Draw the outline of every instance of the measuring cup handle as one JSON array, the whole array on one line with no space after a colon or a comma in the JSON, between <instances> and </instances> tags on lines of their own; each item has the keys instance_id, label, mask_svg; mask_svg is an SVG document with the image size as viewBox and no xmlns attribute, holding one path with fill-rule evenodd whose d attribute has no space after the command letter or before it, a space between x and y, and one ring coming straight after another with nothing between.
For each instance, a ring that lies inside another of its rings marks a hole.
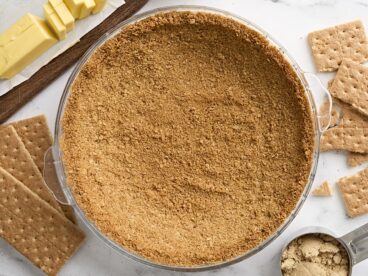
<instances>
[{"instance_id":1,"label":"measuring cup handle","mask_svg":"<svg viewBox=\"0 0 368 276\"><path fill-rule=\"evenodd\" d=\"M351 254L352 258L352 264L356 264L368 258L368 223L367 223L347 234L341 237L340 240L344 243Z\"/></svg>"},{"instance_id":2,"label":"measuring cup handle","mask_svg":"<svg viewBox=\"0 0 368 276\"><path fill-rule=\"evenodd\" d=\"M322 83L320 79L313 73L309 72L304 72L303 74L305 79L309 85L311 84L310 79L313 79L317 84L320 89L322 89L323 93L326 95L329 102L329 107L328 114L322 114L317 110L318 127L321 134L327 130L330 127L331 123L331 118L333 101L329 91L328 90ZM326 125L322 124L322 119L328 116L328 120ZM313 94L314 98L316 98L314 89L310 89L312 94Z\"/></svg>"}]
</instances>

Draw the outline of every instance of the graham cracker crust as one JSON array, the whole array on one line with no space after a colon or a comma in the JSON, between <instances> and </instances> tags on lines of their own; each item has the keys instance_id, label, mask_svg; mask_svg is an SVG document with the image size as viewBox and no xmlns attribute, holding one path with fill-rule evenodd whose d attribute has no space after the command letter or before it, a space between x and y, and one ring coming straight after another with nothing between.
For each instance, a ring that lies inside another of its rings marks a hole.
<instances>
[{"instance_id":1,"label":"graham cracker crust","mask_svg":"<svg viewBox=\"0 0 368 276\"><path fill-rule=\"evenodd\" d=\"M60 142L68 182L79 205L88 217L102 232L128 250L157 263L190 267L221 262L238 256L256 247L272 235L287 218L295 207L308 181L312 163L314 144L314 121L303 86L294 70L279 51L257 32L232 19L205 12L168 12L155 15L126 27L116 36L101 46L83 67L73 85L62 120L63 136Z\"/></svg>"}]
</instances>

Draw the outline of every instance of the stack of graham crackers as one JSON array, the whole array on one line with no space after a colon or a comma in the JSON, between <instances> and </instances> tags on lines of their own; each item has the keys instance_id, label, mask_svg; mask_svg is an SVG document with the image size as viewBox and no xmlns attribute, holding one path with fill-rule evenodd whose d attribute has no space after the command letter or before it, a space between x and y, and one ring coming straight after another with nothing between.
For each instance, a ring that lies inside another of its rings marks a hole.
<instances>
[{"instance_id":1,"label":"stack of graham crackers","mask_svg":"<svg viewBox=\"0 0 368 276\"><path fill-rule=\"evenodd\" d=\"M38 267L49 275L55 275L80 245L84 239L84 233L74 224L71 216L68 218L48 188L42 176L44 165L44 155L46 151L52 144L52 140L45 116L39 116L0 126L0 236Z\"/></svg>"},{"instance_id":2,"label":"stack of graham crackers","mask_svg":"<svg viewBox=\"0 0 368 276\"><path fill-rule=\"evenodd\" d=\"M333 98L333 103L332 118L330 127L323 135L321 139L321 151L338 150L343 150L348 151L347 162L349 166L358 166L368 161L368 67L360 63L368 61L368 42L362 22L358 20L344 24L313 32L309 34L309 43L311 47L315 63L320 72L337 70L336 76L329 84L329 90ZM344 201L347 212L350 217L354 217L368 212L368 167L355 175L349 177L345 177L339 180L338 185ZM321 107L321 113L327 113L328 109L328 102ZM319 190L327 193L326 182L323 187Z\"/></svg>"}]
</instances>

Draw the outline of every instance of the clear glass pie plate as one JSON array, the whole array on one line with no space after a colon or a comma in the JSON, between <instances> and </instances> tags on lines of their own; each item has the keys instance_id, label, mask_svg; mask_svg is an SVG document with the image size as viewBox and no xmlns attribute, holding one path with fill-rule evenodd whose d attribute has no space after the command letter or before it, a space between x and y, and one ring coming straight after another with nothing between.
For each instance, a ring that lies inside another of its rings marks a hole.
<instances>
[{"instance_id":1,"label":"clear glass pie plate","mask_svg":"<svg viewBox=\"0 0 368 276\"><path fill-rule=\"evenodd\" d=\"M123 255L142 263L152 266L167 269L179 271L198 271L214 269L233 264L248 258L259 252L279 236L293 220L298 213L306 199L315 176L319 154L319 142L321 133L320 128L316 101L312 95L312 92L306 80L305 74L282 46L275 41L270 35L254 24L242 18L224 11L206 7L196 6L173 6L146 12L135 16L123 22L112 29L100 38L84 55L77 64L68 80L59 105L56 121L55 132L55 142L46 155L45 160L46 164L45 175L46 181L59 202L66 204L71 205L78 217L78 221L86 226L107 245ZM268 41L282 53L285 58L293 67L302 84L304 85L305 91L314 120L315 144L313 154L313 162L309 176L309 180L295 208L291 213L286 221L275 231L273 235L253 249L241 255L229 260L219 263L193 267L181 267L165 265L153 262L129 251L104 235L87 217L76 201L71 190L68 185L62 160L62 154L59 143L59 140L63 132L61 122L70 91L73 83L83 66L95 50L108 40L116 35L122 29L126 26L158 13L169 12L172 11L185 11L214 13L231 18L262 34ZM56 175L52 173L55 168Z\"/></svg>"}]
</instances>

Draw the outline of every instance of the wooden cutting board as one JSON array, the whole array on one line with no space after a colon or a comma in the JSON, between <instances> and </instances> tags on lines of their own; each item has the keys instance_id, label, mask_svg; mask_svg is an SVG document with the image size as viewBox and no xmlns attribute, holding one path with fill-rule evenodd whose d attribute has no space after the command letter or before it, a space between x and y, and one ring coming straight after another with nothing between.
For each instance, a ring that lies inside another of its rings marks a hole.
<instances>
[{"instance_id":1,"label":"wooden cutting board","mask_svg":"<svg viewBox=\"0 0 368 276\"><path fill-rule=\"evenodd\" d=\"M4 122L8 118L51 83L55 79L59 76L79 59L91 45L110 29L131 16L147 3L149 0L126 0L124 5L115 10L114 12L101 23L82 37L79 42L52 60L27 80L12 89L7 93L0 97L0 123Z\"/></svg>"}]
</instances>

